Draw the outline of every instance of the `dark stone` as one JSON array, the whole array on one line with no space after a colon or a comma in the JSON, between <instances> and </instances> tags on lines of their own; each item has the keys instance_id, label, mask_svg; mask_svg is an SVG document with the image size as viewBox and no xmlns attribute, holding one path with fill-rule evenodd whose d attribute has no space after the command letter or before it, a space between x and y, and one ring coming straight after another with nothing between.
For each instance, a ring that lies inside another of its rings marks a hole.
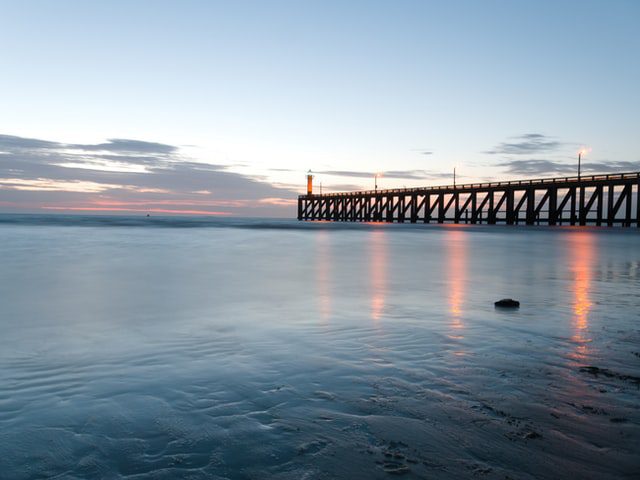
<instances>
[{"instance_id":1,"label":"dark stone","mask_svg":"<svg viewBox=\"0 0 640 480\"><path fill-rule=\"evenodd\" d=\"M596 366L584 366L579 368L579 372L588 373L597 377L600 375L602 375L608 378L615 378L624 381L636 384L640 389L640 377L630 375L622 374L609 370L605 368L601 368Z\"/></svg>"},{"instance_id":2,"label":"dark stone","mask_svg":"<svg viewBox=\"0 0 640 480\"><path fill-rule=\"evenodd\" d=\"M621 417L610 418L610 422L615 423L625 423L629 420L627 418Z\"/></svg>"},{"instance_id":3,"label":"dark stone","mask_svg":"<svg viewBox=\"0 0 640 480\"><path fill-rule=\"evenodd\" d=\"M520 304L520 302L516 300L510 299L502 299L496 302L493 304L497 307L506 308L519 308Z\"/></svg>"}]
</instances>

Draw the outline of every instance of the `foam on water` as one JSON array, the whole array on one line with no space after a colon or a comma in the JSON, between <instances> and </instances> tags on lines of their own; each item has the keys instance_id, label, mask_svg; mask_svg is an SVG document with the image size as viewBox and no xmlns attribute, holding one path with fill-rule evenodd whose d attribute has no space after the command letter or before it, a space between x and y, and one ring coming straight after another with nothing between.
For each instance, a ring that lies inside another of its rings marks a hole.
<instances>
[{"instance_id":1,"label":"foam on water","mask_svg":"<svg viewBox=\"0 0 640 480\"><path fill-rule=\"evenodd\" d=\"M638 323L640 274L640 235L635 231L584 229L306 224L291 221L154 219L150 229L146 219L27 216L1 216L0 221L0 386L0 470L2 478L384 478L392 473L418 478L618 478L637 474L640 463L640 327ZM518 298L522 306L516 311L495 310L492 302L503 297Z\"/></svg>"}]
</instances>

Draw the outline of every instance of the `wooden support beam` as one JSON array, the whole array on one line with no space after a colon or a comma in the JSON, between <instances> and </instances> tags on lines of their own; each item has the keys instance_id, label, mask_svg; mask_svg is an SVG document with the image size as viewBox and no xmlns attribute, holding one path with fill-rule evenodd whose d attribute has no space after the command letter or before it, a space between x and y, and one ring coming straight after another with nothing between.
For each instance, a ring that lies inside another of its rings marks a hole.
<instances>
[{"instance_id":1,"label":"wooden support beam","mask_svg":"<svg viewBox=\"0 0 640 480\"><path fill-rule=\"evenodd\" d=\"M454 223L457 224L459 223L460 215L460 193L456 192L453 193L454 201Z\"/></svg>"},{"instance_id":2,"label":"wooden support beam","mask_svg":"<svg viewBox=\"0 0 640 480\"><path fill-rule=\"evenodd\" d=\"M316 200L314 199L310 199L311 205L310 217L313 221L315 218L315 210Z\"/></svg>"},{"instance_id":3,"label":"wooden support beam","mask_svg":"<svg viewBox=\"0 0 640 480\"><path fill-rule=\"evenodd\" d=\"M356 200L355 204L354 221L363 221L363 211L366 199L362 197L358 197Z\"/></svg>"},{"instance_id":4,"label":"wooden support beam","mask_svg":"<svg viewBox=\"0 0 640 480\"><path fill-rule=\"evenodd\" d=\"M628 190L626 184L618 197L618 199L613 207L613 213L611 221L614 222L616 221L616 214L617 216L619 210L622 203L627 197ZM622 222L622 224L626 223L626 217Z\"/></svg>"},{"instance_id":5,"label":"wooden support beam","mask_svg":"<svg viewBox=\"0 0 640 480\"><path fill-rule=\"evenodd\" d=\"M566 193L556 210L556 218L559 224L561 225L564 219L563 213L567 203L572 197L572 191L570 188ZM571 219L571 214L570 217Z\"/></svg>"},{"instance_id":6,"label":"wooden support beam","mask_svg":"<svg viewBox=\"0 0 640 480\"><path fill-rule=\"evenodd\" d=\"M440 212L439 218L439 223L443 223L446 219L446 215L452 205L457 197L458 193L454 192L448 201L445 208ZM444 195L443 197L443 202L444 200ZM441 218L442 220L441 222L440 220ZM454 215L455 217L455 212Z\"/></svg>"},{"instance_id":7,"label":"wooden support beam","mask_svg":"<svg viewBox=\"0 0 640 480\"><path fill-rule=\"evenodd\" d=\"M471 222L472 224L476 224L478 220L477 203L477 192L473 191L471 194L472 199L471 204L471 212L472 210L471 218Z\"/></svg>"},{"instance_id":8,"label":"wooden support beam","mask_svg":"<svg viewBox=\"0 0 640 480\"><path fill-rule=\"evenodd\" d=\"M372 198L374 198L374 202L372 216L372 221L377 222L381 220L381 212L380 214L381 208L381 204L382 200L381 196L377 195L376 195Z\"/></svg>"},{"instance_id":9,"label":"wooden support beam","mask_svg":"<svg viewBox=\"0 0 640 480\"><path fill-rule=\"evenodd\" d=\"M520 219L520 211L524 203L527 199L527 193L525 190L521 196L521 197L516 205L515 204L514 211L514 220L515 224L518 224ZM525 214L525 222L526 220L526 212Z\"/></svg>"},{"instance_id":10,"label":"wooden support beam","mask_svg":"<svg viewBox=\"0 0 640 480\"><path fill-rule=\"evenodd\" d=\"M542 207L544 207L545 202L549 201L551 197L551 192L554 192L556 198L557 198L558 190L555 188L547 188L547 190L542 197L533 211L533 221L540 225L540 212L542 212ZM551 202L549 202L549 207L546 209L550 212L546 215L548 220L551 216ZM533 225L533 223L529 223L526 225ZM535 193L534 195L534 202L535 200ZM555 205L553 209L555 212Z\"/></svg>"},{"instance_id":11,"label":"wooden support beam","mask_svg":"<svg viewBox=\"0 0 640 480\"><path fill-rule=\"evenodd\" d=\"M577 220L576 207L576 203L577 191L576 187L572 187L570 190L571 194L570 215L570 225L574 226L575 225Z\"/></svg>"},{"instance_id":12,"label":"wooden support beam","mask_svg":"<svg viewBox=\"0 0 640 480\"><path fill-rule=\"evenodd\" d=\"M585 197L586 193L585 191L586 187L584 185L579 188L579 202L578 206L579 210L579 225L582 226L586 225L586 222L588 211L585 204Z\"/></svg>"},{"instance_id":13,"label":"wooden support beam","mask_svg":"<svg viewBox=\"0 0 640 480\"><path fill-rule=\"evenodd\" d=\"M424 206L424 213L423 222L426 223L430 223L432 210L431 207L431 196L430 194L426 194L420 202L418 206L418 215L420 210Z\"/></svg>"},{"instance_id":14,"label":"wooden support beam","mask_svg":"<svg viewBox=\"0 0 640 480\"><path fill-rule=\"evenodd\" d=\"M481 217L482 212L485 206L491 197L493 196L493 192L487 192L480 204L477 208L476 211L476 221L480 223L482 223L483 219ZM487 215L487 219L484 219L488 222L489 215Z\"/></svg>"},{"instance_id":15,"label":"wooden support beam","mask_svg":"<svg viewBox=\"0 0 640 480\"><path fill-rule=\"evenodd\" d=\"M418 214L417 199L417 194L413 194L411 197L410 204L411 209L410 212L410 222L413 223L417 223Z\"/></svg>"},{"instance_id":16,"label":"wooden support beam","mask_svg":"<svg viewBox=\"0 0 640 480\"><path fill-rule=\"evenodd\" d=\"M457 209L456 212L456 223L459 223L463 211L466 211L473 197L473 194L469 194L462 206Z\"/></svg>"},{"instance_id":17,"label":"wooden support beam","mask_svg":"<svg viewBox=\"0 0 640 480\"><path fill-rule=\"evenodd\" d=\"M386 210L385 221L389 223L393 222L393 215L394 211L393 202L394 196L390 195L386 197L386 203L385 201Z\"/></svg>"},{"instance_id":18,"label":"wooden support beam","mask_svg":"<svg viewBox=\"0 0 640 480\"><path fill-rule=\"evenodd\" d=\"M398 198L398 217L397 219L399 223L404 223L405 217L405 196L401 194Z\"/></svg>"},{"instance_id":19,"label":"wooden support beam","mask_svg":"<svg viewBox=\"0 0 640 480\"><path fill-rule=\"evenodd\" d=\"M498 214L502 205L505 201L507 196L507 192L505 191L496 205L493 212L493 223L497 223L498 219Z\"/></svg>"},{"instance_id":20,"label":"wooden support beam","mask_svg":"<svg viewBox=\"0 0 640 480\"><path fill-rule=\"evenodd\" d=\"M637 228L640 228L640 180L637 185L636 192L636 224Z\"/></svg>"},{"instance_id":21,"label":"wooden support beam","mask_svg":"<svg viewBox=\"0 0 640 480\"><path fill-rule=\"evenodd\" d=\"M613 226L614 219L615 215L614 206L614 198L615 188L613 184L608 185L607 218L607 226Z\"/></svg>"},{"instance_id":22,"label":"wooden support beam","mask_svg":"<svg viewBox=\"0 0 640 480\"><path fill-rule=\"evenodd\" d=\"M489 207L487 223L490 224L495 224L496 222L496 217L494 207L494 196L495 192L490 190L489 195Z\"/></svg>"},{"instance_id":23,"label":"wooden support beam","mask_svg":"<svg viewBox=\"0 0 640 480\"><path fill-rule=\"evenodd\" d=\"M506 221L507 225L513 225L515 220L514 210L515 194L514 189L508 189L505 191L506 199Z\"/></svg>"},{"instance_id":24,"label":"wooden support beam","mask_svg":"<svg viewBox=\"0 0 640 480\"><path fill-rule=\"evenodd\" d=\"M597 198L597 212L596 225L601 227L603 220L603 206L604 188L601 184L596 188Z\"/></svg>"},{"instance_id":25,"label":"wooden support beam","mask_svg":"<svg viewBox=\"0 0 640 480\"><path fill-rule=\"evenodd\" d=\"M626 196L625 211L625 220L622 226L631 227L632 219L632 198L633 186L630 182L629 184L625 185Z\"/></svg>"},{"instance_id":26,"label":"wooden support beam","mask_svg":"<svg viewBox=\"0 0 640 480\"><path fill-rule=\"evenodd\" d=\"M554 187L550 187L548 191L549 192L548 209L548 225L556 225L557 219L557 199L558 189Z\"/></svg>"},{"instance_id":27,"label":"wooden support beam","mask_svg":"<svg viewBox=\"0 0 640 480\"><path fill-rule=\"evenodd\" d=\"M583 209L583 213L584 223L582 223L582 216L581 219L581 225L586 225L591 208L598 198L599 193L597 189L595 189L592 194L590 198L586 204Z\"/></svg>"},{"instance_id":28,"label":"wooden support beam","mask_svg":"<svg viewBox=\"0 0 640 480\"><path fill-rule=\"evenodd\" d=\"M438 201L437 199L438 207L438 223L444 223L444 193L440 193L438 196Z\"/></svg>"},{"instance_id":29,"label":"wooden support beam","mask_svg":"<svg viewBox=\"0 0 640 480\"><path fill-rule=\"evenodd\" d=\"M429 223L433 217L436 208L440 209L440 197L439 194L436 198L435 202L427 204L427 205L431 205L428 207L428 211L427 213L427 208L425 205L425 218L428 219L427 223ZM431 196L429 196L429 202L431 202Z\"/></svg>"}]
</instances>

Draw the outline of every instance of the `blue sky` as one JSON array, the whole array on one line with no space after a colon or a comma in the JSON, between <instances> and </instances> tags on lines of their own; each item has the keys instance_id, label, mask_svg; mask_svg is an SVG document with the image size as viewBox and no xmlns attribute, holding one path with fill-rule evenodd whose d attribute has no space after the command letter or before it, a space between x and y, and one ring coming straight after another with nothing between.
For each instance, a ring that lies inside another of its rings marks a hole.
<instances>
[{"instance_id":1,"label":"blue sky","mask_svg":"<svg viewBox=\"0 0 640 480\"><path fill-rule=\"evenodd\" d=\"M638 126L640 71L640 1L298 1L294 2L134 1L56 1L0 2L0 42L3 47L0 94L0 211L161 211L222 213L236 215L293 215L292 199L304 188L304 173L311 168L327 190L371 188L373 172L382 172L381 187L446 184L455 165L461 181L571 174L578 148L588 145L586 171L640 170L640 137Z\"/></svg>"}]
</instances>

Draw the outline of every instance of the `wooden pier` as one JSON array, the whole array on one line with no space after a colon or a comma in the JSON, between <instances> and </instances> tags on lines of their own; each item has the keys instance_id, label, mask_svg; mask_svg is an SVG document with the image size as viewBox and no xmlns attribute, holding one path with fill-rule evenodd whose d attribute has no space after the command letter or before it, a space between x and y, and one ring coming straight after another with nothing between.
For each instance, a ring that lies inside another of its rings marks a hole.
<instances>
[{"instance_id":1,"label":"wooden pier","mask_svg":"<svg viewBox=\"0 0 640 480\"><path fill-rule=\"evenodd\" d=\"M428 223L532 225L582 225L640 227L640 172L630 173L508 181L429 187L335 193L318 195L310 193L298 197L298 220L312 221Z\"/></svg>"}]
</instances>

